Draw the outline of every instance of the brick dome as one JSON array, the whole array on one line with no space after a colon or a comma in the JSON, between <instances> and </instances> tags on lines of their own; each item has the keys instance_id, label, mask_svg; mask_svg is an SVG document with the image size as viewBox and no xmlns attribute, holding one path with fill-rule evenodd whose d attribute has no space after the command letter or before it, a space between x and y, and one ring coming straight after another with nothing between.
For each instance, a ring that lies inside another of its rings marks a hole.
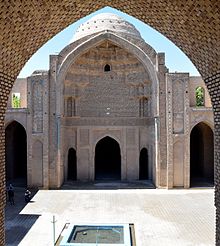
<instances>
[{"instance_id":1,"label":"brick dome","mask_svg":"<svg viewBox=\"0 0 220 246\"><path fill-rule=\"evenodd\" d=\"M90 19L86 22L80 25L75 34L72 40L73 41L75 41L84 37L90 35L104 31L109 31L117 33L122 35L131 36L134 38L141 39L141 36L138 30L133 25L117 15L112 13L102 13L96 15Z\"/></svg>"}]
</instances>

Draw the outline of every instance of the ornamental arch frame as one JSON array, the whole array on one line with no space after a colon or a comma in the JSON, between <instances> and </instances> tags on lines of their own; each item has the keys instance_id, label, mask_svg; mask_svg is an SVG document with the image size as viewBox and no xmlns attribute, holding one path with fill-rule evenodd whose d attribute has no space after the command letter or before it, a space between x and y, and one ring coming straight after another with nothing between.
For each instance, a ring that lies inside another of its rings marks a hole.
<instances>
[{"instance_id":1,"label":"ornamental arch frame","mask_svg":"<svg viewBox=\"0 0 220 246\"><path fill-rule=\"evenodd\" d=\"M190 127L190 131L189 132L191 133L194 127L200 123L204 123L205 124L209 127L210 127L210 128L212 131L214 135L214 126L213 122L208 120L209 119L203 119L205 120L200 121L202 120L199 120L193 123Z\"/></svg>"},{"instance_id":2,"label":"ornamental arch frame","mask_svg":"<svg viewBox=\"0 0 220 246\"><path fill-rule=\"evenodd\" d=\"M67 72L70 67L80 55L92 48L100 44L105 40L110 41L124 49L134 55L142 64L146 70L150 77L153 98L152 102L156 102L152 106L154 109L153 115L156 116L159 114L159 103L157 99L158 97L159 83L158 78L155 71L154 65L151 60L146 53L137 46L131 42L111 32L103 32L89 39L76 47L71 51L60 65L58 69L57 76L57 87L58 85L57 91L63 92L63 83L65 76ZM57 114L61 116L64 111L63 100L63 93L60 93L56 104Z\"/></svg>"},{"instance_id":3,"label":"ornamental arch frame","mask_svg":"<svg viewBox=\"0 0 220 246\"><path fill-rule=\"evenodd\" d=\"M122 153L123 147L121 142L119 138L114 135L110 133L107 133L103 134L97 138L95 140L93 143L92 152L94 156L95 152L96 146L98 142L106 137L110 137L111 138L117 142L120 148L120 152Z\"/></svg>"},{"instance_id":4,"label":"ornamental arch frame","mask_svg":"<svg viewBox=\"0 0 220 246\"><path fill-rule=\"evenodd\" d=\"M5 122L4 128L6 129L11 123L15 122L19 124L25 129L27 135L27 129L24 123L19 121L20 120L14 119L9 119L9 120Z\"/></svg>"}]
</instances>

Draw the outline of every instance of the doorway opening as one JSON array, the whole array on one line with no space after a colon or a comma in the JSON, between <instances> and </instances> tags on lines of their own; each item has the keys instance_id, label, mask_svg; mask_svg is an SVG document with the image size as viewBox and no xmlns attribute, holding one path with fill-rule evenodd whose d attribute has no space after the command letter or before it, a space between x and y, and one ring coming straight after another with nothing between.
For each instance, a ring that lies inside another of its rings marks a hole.
<instances>
[{"instance_id":1,"label":"doorway opening","mask_svg":"<svg viewBox=\"0 0 220 246\"><path fill-rule=\"evenodd\" d=\"M117 141L112 138L107 136L100 140L97 144L95 150L95 179L98 180L120 180L121 178L121 160L120 147Z\"/></svg>"},{"instance_id":2,"label":"doorway opening","mask_svg":"<svg viewBox=\"0 0 220 246\"><path fill-rule=\"evenodd\" d=\"M15 121L14 121L8 125L5 130L5 150L6 180L7 184L12 183L17 186L26 186L27 184L27 139L26 132L23 126L19 123Z\"/></svg>"},{"instance_id":3,"label":"doorway opening","mask_svg":"<svg viewBox=\"0 0 220 246\"><path fill-rule=\"evenodd\" d=\"M142 148L140 153L139 162L139 179L141 180L145 180L149 179L148 168L148 150L146 148Z\"/></svg>"},{"instance_id":4,"label":"doorway opening","mask_svg":"<svg viewBox=\"0 0 220 246\"><path fill-rule=\"evenodd\" d=\"M76 150L72 148L70 148L68 152L68 169L67 180L77 180L77 165Z\"/></svg>"},{"instance_id":5,"label":"doorway opening","mask_svg":"<svg viewBox=\"0 0 220 246\"><path fill-rule=\"evenodd\" d=\"M214 151L213 132L211 128L207 125L205 123L201 122L194 127L191 132L190 139L190 181L191 187L194 186L209 186L214 184Z\"/></svg>"}]
</instances>

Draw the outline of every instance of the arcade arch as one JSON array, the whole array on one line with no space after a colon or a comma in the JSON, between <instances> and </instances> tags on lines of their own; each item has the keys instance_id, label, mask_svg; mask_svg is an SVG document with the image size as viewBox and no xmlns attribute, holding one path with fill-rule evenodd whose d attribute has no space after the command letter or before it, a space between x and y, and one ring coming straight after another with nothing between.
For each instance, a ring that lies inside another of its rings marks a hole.
<instances>
[{"instance_id":1,"label":"arcade arch","mask_svg":"<svg viewBox=\"0 0 220 246\"><path fill-rule=\"evenodd\" d=\"M6 164L5 162L6 170L6 182L8 183L12 183L18 186L26 186L27 182L27 140L26 131L24 127L19 123L16 121L11 121L13 122L9 123L5 129L5 158Z\"/></svg>"},{"instance_id":2,"label":"arcade arch","mask_svg":"<svg viewBox=\"0 0 220 246\"><path fill-rule=\"evenodd\" d=\"M207 186L207 184L212 184L213 186L214 180L214 138L212 129L206 124L204 122L200 122L195 126L193 128L190 135L190 185L193 186L199 186L203 185Z\"/></svg>"}]
</instances>

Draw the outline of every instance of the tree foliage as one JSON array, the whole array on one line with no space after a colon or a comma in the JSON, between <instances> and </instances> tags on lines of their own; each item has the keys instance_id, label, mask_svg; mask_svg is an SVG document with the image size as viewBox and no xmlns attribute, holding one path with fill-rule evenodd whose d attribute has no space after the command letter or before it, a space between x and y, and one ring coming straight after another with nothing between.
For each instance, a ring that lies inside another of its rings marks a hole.
<instances>
[{"instance_id":1,"label":"tree foliage","mask_svg":"<svg viewBox=\"0 0 220 246\"><path fill-rule=\"evenodd\" d=\"M200 107L198 106L204 106L204 88L199 86L199 87L196 88L196 106Z\"/></svg>"},{"instance_id":2,"label":"tree foliage","mask_svg":"<svg viewBox=\"0 0 220 246\"><path fill-rule=\"evenodd\" d=\"M20 96L15 94L13 94L12 99L12 107L15 108L20 108L21 107L21 103Z\"/></svg>"}]
</instances>

